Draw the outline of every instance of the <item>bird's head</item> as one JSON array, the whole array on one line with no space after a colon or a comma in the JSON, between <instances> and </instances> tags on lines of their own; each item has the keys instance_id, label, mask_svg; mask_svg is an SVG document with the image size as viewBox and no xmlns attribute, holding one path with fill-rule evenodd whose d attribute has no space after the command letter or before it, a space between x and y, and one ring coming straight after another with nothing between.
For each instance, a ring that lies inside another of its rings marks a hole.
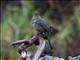
<instances>
[{"instance_id":1,"label":"bird's head","mask_svg":"<svg viewBox=\"0 0 80 60\"><path fill-rule=\"evenodd\" d=\"M38 17L40 15L39 12L40 11L36 11L35 10L34 15Z\"/></svg>"},{"instance_id":2,"label":"bird's head","mask_svg":"<svg viewBox=\"0 0 80 60\"><path fill-rule=\"evenodd\" d=\"M33 15L32 20L39 18L40 18L40 16L39 11L35 11Z\"/></svg>"}]
</instances>

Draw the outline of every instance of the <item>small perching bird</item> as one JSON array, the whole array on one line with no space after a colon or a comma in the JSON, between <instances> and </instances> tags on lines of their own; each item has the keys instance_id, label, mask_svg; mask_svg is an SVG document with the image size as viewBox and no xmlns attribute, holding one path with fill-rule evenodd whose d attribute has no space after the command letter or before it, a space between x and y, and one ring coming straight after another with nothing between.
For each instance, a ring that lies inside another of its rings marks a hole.
<instances>
[{"instance_id":1,"label":"small perching bird","mask_svg":"<svg viewBox=\"0 0 80 60\"><path fill-rule=\"evenodd\" d=\"M40 16L38 11L36 11L33 16L32 19L32 24L33 28L37 30L37 32L44 34L43 33L47 36L50 47L52 50L52 47L50 41L51 30L51 26L48 25Z\"/></svg>"},{"instance_id":2,"label":"small perching bird","mask_svg":"<svg viewBox=\"0 0 80 60\"><path fill-rule=\"evenodd\" d=\"M44 21L45 20L41 18L39 14L40 13L36 11L33 16L32 19L32 24L33 28L35 28L38 32L42 33L41 32L45 34L50 37L51 33L51 29L49 25Z\"/></svg>"}]
</instances>

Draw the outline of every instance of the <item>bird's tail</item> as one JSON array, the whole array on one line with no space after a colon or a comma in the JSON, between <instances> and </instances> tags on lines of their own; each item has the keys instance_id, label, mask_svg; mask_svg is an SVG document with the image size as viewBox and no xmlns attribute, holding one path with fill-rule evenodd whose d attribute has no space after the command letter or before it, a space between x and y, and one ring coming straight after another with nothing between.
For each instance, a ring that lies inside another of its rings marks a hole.
<instances>
[{"instance_id":1,"label":"bird's tail","mask_svg":"<svg viewBox=\"0 0 80 60\"><path fill-rule=\"evenodd\" d=\"M49 37L48 36L48 41L51 49L53 49L51 42Z\"/></svg>"},{"instance_id":2,"label":"bird's tail","mask_svg":"<svg viewBox=\"0 0 80 60\"><path fill-rule=\"evenodd\" d=\"M48 33L47 38L48 36L48 40L51 50L53 48L51 44L51 40L50 42L51 37L55 35L55 34L59 31L51 26L50 27L50 31Z\"/></svg>"}]
</instances>

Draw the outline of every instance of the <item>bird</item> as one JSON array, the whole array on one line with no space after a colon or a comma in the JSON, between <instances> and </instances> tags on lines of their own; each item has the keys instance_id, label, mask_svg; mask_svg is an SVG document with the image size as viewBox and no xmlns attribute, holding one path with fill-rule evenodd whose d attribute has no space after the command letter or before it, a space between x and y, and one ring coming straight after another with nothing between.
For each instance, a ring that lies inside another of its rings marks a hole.
<instances>
[{"instance_id":1,"label":"bird","mask_svg":"<svg viewBox=\"0 0 80 60\"><path fill-rule=\"evenodd\" d=\"M32 25L35 30L37 30L37 32L44 34L49 38L47 39L49 43L51 50L52 48L52 46L50 40L51 30L51 26L49 26L47 22L45 22L43 18L40 16L38 11L36 11L33 16L32 19Z\"/></svg>"}]
</instances>

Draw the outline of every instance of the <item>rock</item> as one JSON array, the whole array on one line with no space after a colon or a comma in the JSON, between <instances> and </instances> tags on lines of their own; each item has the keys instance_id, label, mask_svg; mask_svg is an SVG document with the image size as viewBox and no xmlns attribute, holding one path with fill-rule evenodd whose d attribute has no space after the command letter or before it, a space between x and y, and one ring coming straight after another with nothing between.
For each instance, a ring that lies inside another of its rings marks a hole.
<instances>
[{"instance_id":1,"label":"rock","mask_svg":"<svg viewBox=\"0 0 80 60\"><path fill-rule=\"evenodd\" d=\"M51 56L47 55L45 56L40 58L39 60L63 60L65 59L57 57L53 57Z\"/></svg>"},{"instance_id":2,"label":"rock","mask_svg":"<svg viewBox=\"0 0 80 60\"><path fill-rule=\"evenodd\" d=\"M69 60L80 60L80 55L73 57L69 56Z\"/></svg>"}]
</instances>

